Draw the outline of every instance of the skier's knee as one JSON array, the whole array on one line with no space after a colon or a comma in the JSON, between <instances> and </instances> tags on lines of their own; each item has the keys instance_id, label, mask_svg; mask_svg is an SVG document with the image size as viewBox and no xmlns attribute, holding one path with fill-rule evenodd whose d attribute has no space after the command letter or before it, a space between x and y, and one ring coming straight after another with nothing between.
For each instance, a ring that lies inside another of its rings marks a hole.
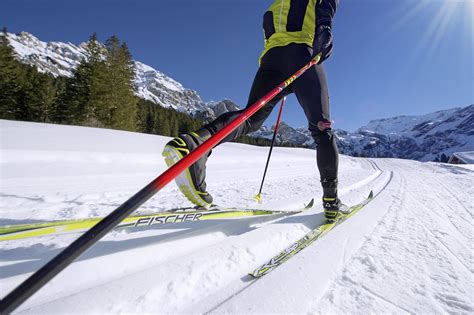
<instances>
[{"instance_id":1,"label":"skier's knee","mask_svg":"<svg viewBox=\"0 0 474 315\"><path fill-rule=\"evenodd\" d=\"M333 141L334 137L332 130L328 130L320 131L318 130L317 132L313 133L312 134L313 137L315 141L318 146L324 146L331 145Z\"/></svg>"},{"instance_id":2,"label":"skier's knee","mask_svg":"<svg viewBox=\"0 0 474 315\"><path fill-rule=\"evenodd\" d=\"M244 126L245 130L245 134L252 133L258 131L263 124L263 121L257 120L259 121L257 121L250 119L246 121Z\"/></svg>"},{"instance_id":3,"label":"skier's knee","mask_svg":"<svg viewBox=\"0 0 474 315\"><path fill-rule=\"evenodd\" d=\"M252 116L246 121L245 130L246 128L246 133L250 133L258 131L263 124L266 119L270 114L273 108L273 105L269 104L267 104L267 105L260 109Z\"/></svg>"},{"instance_id":4,"label":"skier's knee","mask_svg":"<svg viewBox=\"0 0 474 315\"><path fill-rule=\"evenodd\" d=\"M317 127L313 128L310 127L310 131L313 138L318 146L324 146L331 145L334 140L334 136L335 136L331 128L330 127L330 122L329 125L323 123L319 122ZM329 127L325 128L326 125Z\"/></svg>"}]
</instances>

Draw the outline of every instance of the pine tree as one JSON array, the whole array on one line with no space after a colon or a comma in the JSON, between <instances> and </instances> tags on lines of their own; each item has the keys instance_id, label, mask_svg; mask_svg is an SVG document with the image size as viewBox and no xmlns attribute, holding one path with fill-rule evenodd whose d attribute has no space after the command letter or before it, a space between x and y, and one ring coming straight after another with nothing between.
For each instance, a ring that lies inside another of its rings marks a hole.
<instances>
[{"instance_id":1,"label":"pine tree","mask_svg":"<svg viewBox=\"0 0 474 315\"><path fill-rule=\"evenodd\" d=\"M38 72L36 68L26 66L27 68L25 77L23 81L21 93L21 98L17 105L17 113L16 118L18 119L37 122L47 122L51 121L51 113L56 93L55 80L49 75Z\"/></svg>"},{"instance_id":2,"label":"pine tree","mask_svg":"<svg viewBox=\"0 0 474 315\"><path fill-rule=\"evenodd\" d=\"M170 121L164 117L159 117L161 118L157 119L155 126L155 133L161 135L167 136L171 136L172 134Z\"/></svg>"},{"instance_id":3,"label":"pine tree","mask_svg":"<svg viewBox=\"0 0 474 315\"><path fill-rule=\"evenodd\" d=\"M121 44L119 40L115 35L107 40L106 45L107 50L104 68L97 72L93 79L91 88L92 96L91 102L94 106L97 118L107 127L133 131L136 130L136 121L137 99L134 94L134 67L131 55L125 43Z\"/></svg>"},{"instance_id":4,"label":"pine tree","mask_svg":"<svg viewBox=\"0 0 474 315\"><path fill-rule=\"evenodd\" d=\"M447 163L449 159L449 157L444 153L442 153L440 157L440 162L445 163Z\"/></svg>"},{"instance_id":5,"label":"pine tree","mask_svg":"<svg viewBox=\"0 0 474 315\"><path fill-rule=\"evenodd\" d=\"M153 132L154 123L153 119L153 115L149 112L148 112L145 119L145 123L144 127L143 132L150 134L154 133Z\"/></svg>"},{"instance_id":6,"label":"pine tree","mask_svg":"<svg viewBox=\"0 0 474 315\"><path fill-rule=\"evenodd\" d=\"M20 80L21 74L21 69L18 61L14 59L13 50L9 43L7 36L7 29L4 27L0 36L0 62L1 66L0 69L0 118L5 119L15 119L19 94L21 90Z\"/></svg>"},{"instance_id":7,"label":"pine tree","mask_svg":"<svg viewBox=\"0 0 474 315\"><path fill-rule=\"evenodd\" d=\"M67 83L69 78L63 77L58 77L55 81L55 91L56 91L54 100L51 106L51 109L49 115L49 121L55 123L63 123L66 119L64 116L65 109L63 105L63 101L62 97L63 97L65 92Z\"/></svg>"},{"instance_id":8,"label":"pine tree","mask_svg":"<svg viewBox=\"0 0 474 315\"><path fill-rule=\"evenodd\" d=\"M156 132L154 132L154 128L156 116L155 112L152 110L152 106L147 102L143 100L140 100L138 104L137 111L137 131L142 132L149 134L152 134Z\"/></svg>"},{"instance_id":9,"label":"pine tree","mask_svg":"<svg viewBox=\"0 0 474 315\"><path fill-rule=\"evenodd\" d=\"M105 77L105 63L103 59L103 51L102 46L98 43L96 34L94 32L90 37L86 45L87 59L83 59L73 73L72 77L65 80L65 86L54 104L53 117L53 121L60 123L83 125L98 127L102 127L104 125L98 121L96 105L93 101L93 88L94 82L100 81L100 77Z\"/></svg>"},{"instance_id":10,"label":"pine tree","mask_svg":"<svg viewBox=\"0 0 474 315\"><path fill-rule=\"evenodd\" d=\"M89 65L84 59L74 72L73 77L67 79L65 88L62 94L58 98L58 100L55 105L54 114L54 120L59 123L72 124L82 124L86 121L91 112L89 105L90 105L90 87L91 73Z\"/></svg>"},{"instance_id":11,"label":"pine tree","mask_svg":"<svg viewBox=\"0 0 474 315\"><path fill-rule=\"evenodd\" d=\"M28 121L39 121L40 112L36 106L38 102L35 93L35 88L38 84L38 80L39 78L36 74L33 68L26 69L26 74L21 82L22 84L18 99L17 100L17 106L15 112L15 118L19 120Z\"/></svg>"}]
</instances>

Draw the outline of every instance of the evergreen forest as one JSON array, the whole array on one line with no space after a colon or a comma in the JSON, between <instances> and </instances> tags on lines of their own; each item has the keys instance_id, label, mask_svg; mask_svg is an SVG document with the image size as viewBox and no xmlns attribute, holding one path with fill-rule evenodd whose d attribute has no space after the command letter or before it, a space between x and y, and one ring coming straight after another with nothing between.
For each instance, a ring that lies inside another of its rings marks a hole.
<instances>
[{"instance_id":1,"label":"evergreen forest","mask_svg":"<svg viewBox=\"0 0 474 315\"><path fill-rule=\"evenodd\" d=\"M17 60L7 37L7 29L3 28L0 38L0 105L0 119L27 121L106 128L169 136L173 136L200 128L204 122L170 108L164 108L154 103L140 98L135 95L133 59L127 45L115 36L111 36L103 45L99 43L96 34L92 34L87 42L86 48L89 58L81 61L71 77L58 77L38 71L36 67L27 65ZM270 144L269 140L244 136L236 142L265 146Z\"/></svg>"}]
</instances>

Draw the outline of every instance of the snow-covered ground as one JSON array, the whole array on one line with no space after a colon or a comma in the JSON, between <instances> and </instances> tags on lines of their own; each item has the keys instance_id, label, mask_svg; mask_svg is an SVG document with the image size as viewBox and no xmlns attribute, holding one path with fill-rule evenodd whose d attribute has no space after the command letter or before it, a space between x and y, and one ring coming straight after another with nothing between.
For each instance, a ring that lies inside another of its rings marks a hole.
<instances>
[{"instance_id":1,"label":"snow-covered ground","mask_svg":"<svg viewBox=\"0 0 474 315\"><path fill-rule=\"evenodd\" d=\"M195 222L161 226L146 230L112 232L49 283L18 309L17 313L127 313L131 312L222 313L470 313L474 311L473 257L474 167L391 159L366 159L340 156L340 194L344 202L351 204L362 200L371 189L380 194L355 216L260 280L252 281L247 274L323 221L320 203L307 212L277 220L269 217L261 217ZM1 160L0 225L69 218L82 218L106 215L166 169L160 150L170 138L100 129L4 121L0 121ZM314 151L305 149L275 148L264 189L263 204L258 206L252 198L258 190L268 148L228 143L215 148L208 164L208 188L219 205L287 209L298 208L312 198L321 196ZM0 296L5 295L76 238L78 233L31 239L0 242ZM173 183L140 208L141 213L160 211L188 204Z\"/></svg>"}]
</instances>

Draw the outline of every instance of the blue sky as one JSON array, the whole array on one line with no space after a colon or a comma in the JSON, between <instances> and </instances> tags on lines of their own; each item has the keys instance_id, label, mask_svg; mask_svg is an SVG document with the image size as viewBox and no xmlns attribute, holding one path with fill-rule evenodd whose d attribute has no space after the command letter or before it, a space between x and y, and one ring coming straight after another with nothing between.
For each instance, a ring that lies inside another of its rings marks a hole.
<instances>
[{"instance_id":1,"label":"blue sky","mask_svg":"<svg viewBox=\"0 0 474 315\"><path fill-rule=\"evenodd\" d=\"M331 114L337 128L353 130L373 119L401 115L415 115L474 103L473 87L474 83L473 41L474 31L474 0L341 0L334 24L335 51L326 63L331 99ZM87 39L95 31L103 42L113 33L128 44L134 58L152 66L182 83L185 87L197 90L205 101L230 98L242 107L246 105L249 89L258 66L258 58L263 47L262 16L272 0L128 0L83 0L1 0L0 25L6 25L11 32L29 31L44 41L69 41L77 44ZM307 125L306 119L294 96L288 98L283 119L296 128ZM277 114L276 109L266 124L271 126Z\"/></svg>"}]
</instances>

